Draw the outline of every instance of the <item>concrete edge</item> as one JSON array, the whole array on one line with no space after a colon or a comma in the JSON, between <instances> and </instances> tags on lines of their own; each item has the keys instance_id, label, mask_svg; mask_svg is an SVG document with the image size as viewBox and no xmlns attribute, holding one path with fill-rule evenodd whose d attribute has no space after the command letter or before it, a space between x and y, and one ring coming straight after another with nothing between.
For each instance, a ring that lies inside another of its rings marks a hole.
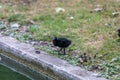
<instances>
[{"instance_id":1,"label":"concrete edge","mask_svg":"<svg viewBox=\"0 0 120 80\"><path fill-rule=\"evenodd\" d=\"M38 72L39 71L36 71L33 69L29 67L27 66L29 65L26 65L15 60L1 53L0 52L0 57L3 59L0 61L0 65L6 66L7 67L14 71L19 73L27 77L32 80L54 80L52 78L47 76L43 74Z\"/></svg>"},{"instance_id":2,"label":"concrete edge","mask_svg":"<svg viewBox=\"0 0 120 80\"><path fill-rule=\"evenodd\" d=\"M6 52L14 56L31 63L31 64L35 63L33 64L38 64L40 68L41 66L43 70L44 68L44 73L48 75L47 76L51 77L51 73L55 76L54 79L57 80L107 80L104 78L98 77L95 75L94 75L95 73L87 71L77 66L70 65L69 63L65 61L50 55L49 55L46 53L42 51L41 50L40 54L36 54L35 51L35 50L32 46L28 44L22 43L13 38L6 36L4 36L0 35L0 50L5 51L1 53L3 53ZM50 71L50 76L49 74Z\"/></svg>"}]
</instances>

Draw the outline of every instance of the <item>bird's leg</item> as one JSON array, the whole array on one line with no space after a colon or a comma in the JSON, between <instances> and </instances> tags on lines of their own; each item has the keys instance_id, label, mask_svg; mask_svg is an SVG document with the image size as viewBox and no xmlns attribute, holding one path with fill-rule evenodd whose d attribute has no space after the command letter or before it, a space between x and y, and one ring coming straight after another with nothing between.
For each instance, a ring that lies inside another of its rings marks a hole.
<instances>
[{"instance_id":1,"label":"bird's leg","mask_svg":"<svg viewBox=\"0 0 120 80\"><path fill-rule=\"evenodd\" d=\"M65 49L64 47L64 56L66 54Z\"/></svg>"}]
</instances>

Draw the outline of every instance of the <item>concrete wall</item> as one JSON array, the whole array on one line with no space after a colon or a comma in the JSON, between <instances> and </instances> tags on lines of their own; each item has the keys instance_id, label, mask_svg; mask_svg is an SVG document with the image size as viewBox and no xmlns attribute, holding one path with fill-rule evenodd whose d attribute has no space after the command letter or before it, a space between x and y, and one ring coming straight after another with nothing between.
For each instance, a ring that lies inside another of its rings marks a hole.
<instances>
[{"instance_id":1,"label":"concrete wall","mask_svg":"<svg viewBox=\"0 0 120 80\"><path fill-rule=\"evenodd\" d=\"M95 73L90 72L80 68L81 67L71 65L67 62L65 61L50 55L42 51L38 54L35 53L35 49L30 45L28 44L22 43L18 41L17 40L10 37L0 35L0 55L1 59L0 63L10 67L11 68L31 78L34 80L106 80L106 79L99 77L96 76Z\"/></svg>"}]
</instances>

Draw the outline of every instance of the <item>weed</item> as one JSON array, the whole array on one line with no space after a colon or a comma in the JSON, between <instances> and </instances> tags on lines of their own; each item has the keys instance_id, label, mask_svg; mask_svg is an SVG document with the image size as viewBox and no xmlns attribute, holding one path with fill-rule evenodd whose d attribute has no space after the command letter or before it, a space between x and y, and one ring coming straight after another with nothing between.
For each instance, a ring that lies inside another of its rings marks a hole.
<instances>
[{"instance_id":1,"label":"weed","mask_svg":"<svg viewBox=\"0 0 120 80\"><path fill-rule=\"evenodd\" d=\"M25 16L21 14L14 14L8 18L8 21L11 22L15 21L19 21L25 18Z\"/></svg>"},{"instance_id":2,"label":"weed","mask_svg":"<svg viewBox=\"0 0 120 80\"><path fill-rule=\"evenodd\" d=\"M38 30L38 26L36 25L31 25L28 30L28 31L32 34Z\"/></svg>"},{"instance_id":3,"label":"weed","mask_svg":"<svg viewBox=\"0 0 120 80\"><path fill-rule=\"evenodd\" d=\"M16 37L19 41L23 41L23 42L32 38L31 34L27 33L25 34L24 34L16 36Z\"/></svg>"}]
</instances>

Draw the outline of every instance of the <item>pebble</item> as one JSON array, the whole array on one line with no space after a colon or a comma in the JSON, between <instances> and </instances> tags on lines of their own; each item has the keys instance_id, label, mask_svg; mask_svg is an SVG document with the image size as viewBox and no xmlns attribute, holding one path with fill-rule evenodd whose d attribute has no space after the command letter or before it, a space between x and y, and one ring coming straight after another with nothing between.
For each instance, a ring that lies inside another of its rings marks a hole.
<instances>
[{"instance_id":1,"label":"pebble","mask_svg":"<svg viewBox=\"0 0 120 80\"><path fill-rule=\"evenodd\" d=\"M112 13L113 17L117 17L119 14L119 12L114 12Z\"/></svg>"},{"instance_id":2,"label":"pebble","mask_svg":"<svg viewBox=\"0 0 120 80\"><path fill-rule=\"evenodd\" d=\"M82 64L84 62L82 58L79 58L79 60Z\"/></svg>"},{"instance_id":3,"label":"pebble","mask_svg":"<svg viewBox=\"0 0 120 80\"><path fill-rule=\"evenodd\" d=\"M108 23L106 23L105 26L108 27L112 27L112 24Z\"/></svg>"},{"instance_id":4,"label":"pebble","mask_svg":"<svg viewBox=\"0 0 120 80\"><path fill-rule=\"evenodd\" d=\"M95 73L92 74L92 75L97 77L101 77L99 74Z\"/></svg>"},{"instance_id":5,"label":"pebble","mask_svg":"<svg viewBox=\"0 0 120 80\"><path fill-rule=\"evenodd\" d=\"M10 26L12 28L19 28L20 26L20 24L16 23L11 23Z\"/></svg>"},{"instance_id":6,"label":"pebble","mask_svg":"<svg viewBox=\"0 0 120 80\"><path fill-rule=\"evenodd\" d=\"M59 7L55 9L56 11L56 13L63 12L65 12L65 9L60 7Z\"/></svg>"},{"instance_id":7,"label":"pebble","mask_svg":"<svg viewBox=\"0 0 120 80\"><path fill-rule=\"evenodd\" d=\"M38 50L35 51L36 54L40 54L40 51Z\"/></svg>"},{"instance_id":8,"label":"pebble","mask_svg":"<svg viewBox=\"0 0 120 80\"><path fill-rule=\"evenodd\" d=\"M30 24L34 24L36 23L32 20L28 20L28 22L26 23Z\"/></svg>"},{"instance_id":9,"label":"pebble","mask_svg":"<svg viewBox=\"0 0 120 80\"><path fill-rule=\"evenodd\" d=\"M1 4L0 6L0 10L2 8Z\"/></svg>"},{"instance_id":10,"label":"pebble","mask_svg":"<svg viewBox=\"0 0 120 80\"><path fill-rule=\"evenodd\" d=\"M75 18L72 16L70 16L69 19L72 20Z\"/></svg>"},{"instance_id":11,"label":"pebble","mask_svg":"<svg viewBox=\"0 0 120 80\"><path fill-rule=\"evenodd\" d=\"M31 43L31 45L37 45L39 43L34 41L33 41L29 43Z\"/></svg>"},{"instance_id":12,"label":"pebble","mask_svg":"<svg viewBox=\"0 0 120 80\"><path fill-rule=\"evenodd\" d=\"M103 10L103 8L95 8L94 10L95 12L99 12Z\"/></svg>"}]
</instances>

